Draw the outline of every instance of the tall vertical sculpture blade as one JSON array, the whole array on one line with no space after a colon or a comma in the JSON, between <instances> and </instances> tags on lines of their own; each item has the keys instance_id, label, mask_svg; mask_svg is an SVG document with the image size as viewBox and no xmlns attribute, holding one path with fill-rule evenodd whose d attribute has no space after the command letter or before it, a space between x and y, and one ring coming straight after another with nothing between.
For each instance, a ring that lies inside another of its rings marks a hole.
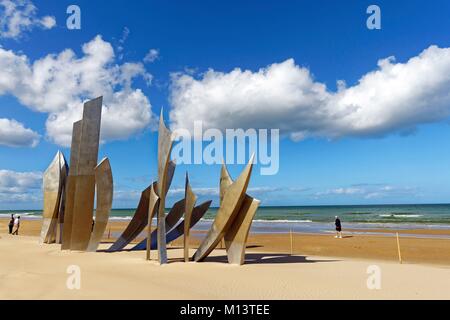
<instances>
[{"instance_id":1,"label":"tall vertical sculpture blade","mask_svg":"<svg viewBox=\"0 0 450 320\"><path fill-rule=\"evenodd\" d=\"M147 225L148 229L147 236L147 243L146 250L147 248L146 260L150 260L151 256L151 247L150 243L151 239L151 234L152 220L157 209L159 204L159 198L156 193L155 189L156 185L156 183L154 183L150 191L150 197L148 215L148 221Z\"/></svg>"},{"instance_id":2,"label":"tall vertical sculpture blade","mask_svg":"<svg viewBox=\"0 0 450 320\"><path fill-rule=\"evenodd\" d=\"M73 211L75 190L77 173L79 154L79 149L81 138L82 120L74 123L73 126L71 148L70 160L69 173L66 184L65 193L65 205L64 216L61 217L60 221L63 225L62 240L62 244L61 249L66 250L70 249L71 237L72 231Z\"/></svg>"},{"instance_id":3,"label":"tall vertical sculpture blade","mask_svg":"<svg viewBox=\"0 0 450 320\"><path fill-rule=\"evenodd\" d=\"M112 206L113 196L113 178L110 163L108 158L104 158L97 166L95 169L95 178L97 189L97 204L95 218L95 222L87 249L87 251L92 252L98 251L97 250L106 228Z\"/></svg>"},{"instance_id":4,"label":"tall vertical sculpture blade","mask_svg":"<svg viewBox=\"0 0 450 320\"><path fill-rule=\"evenodd\" d=\"M170 165L170 155L173 144L172 134L168 128L164 125L163 113L161 109L158 140L158 195L160 199L158 210L158 259L160 264L164 264L167 263L166 235L165 218L165 201L166 197L168 169Z\"/></svg>"},{"instance_id":5,"label":"tall vertical sculpture blade","mask_svg":"<svg viewBox=\"0 0 450 320\"><path fill-rule=\"evenodd\" d=\"M227 252L228 260L229 264L235 264L240 265L244 264L245 258L245 253L248 237L252 222L260 203L260 201L251 197L246 195L242 205L234 221L230 228L225 234L224 238Z\"/></svg>"},{"instance_id":6,"label":"tall vertical sculpture blade","mask_svg":"<svg viewBox=\"0 0 450 320\"><path fill-rule=\"evenodd\" d=\"M81 132L81 141L79 147L79 154L74 199L72 223L72 230L70 246L71 250L85 251L89 243L92 228L95 192L95 177L94 168L97 166L99 145L102 104L102 96L84 104L82 125Z\"/></svg>"},{"instance_id":7,"label":"tall vertical sculpture blade","mask_svg":"<svg viewBox=\"0 0 450 320\"><path fill-rule=\"evenodd\" d=\"M202 218L209 208L212 201L207 201L198 206L193 209L192 217L190 227L191 228ZM177 239L183 235L185 230L184 221L180 221L171 231L169 231L166 236L166 243L169 243ZM153 231L151 235L151 250L157 249L157 232ZM130 250L145 250L147 247L147 239L145 239ZM181 211L180 218L183 212ZM170 212L168 216L169 219ZM168 223L166 218L166 223Z\"/></svg>"},{"instance_id":8,"label":"tall vertical sculpture blade","mask_svg":"<svg viewBox=\"0 0 450 320\"><path fill-rule=\"evenodd\" d=\"M60 210L60 206L63 186L67 169L64 157L60 151L58 151L50 165L45 172L43 178L44 202L42 227L40 237L40 243L53 243L56 241L58 224L58 215Z\"/></svg>"},{"instance_id":9,"label":"tall vertical sculpture blade","mask_svg":"<svg viewBox=\"0 0 450 320\"><path fill-rule=\"evenodd\" d=\"M191 187L189 183L189 178L187 172L186 174L185 197L185 206L184 231L185 229L184 236L184 258L185 262L189 262L189 245L190 227L193 209L194 209L197 198L193 192Z\"/></svg>"},{"instance_id":10,"label":"tall vertical sculpture blade","mask_svg":"<svg viewBox=\"0 0 450 320\"><path fill-rule=\"evenodd\" d=\"M254 156L252 156L248 164L240 176L227 190L225 194L221 205L216 215L216 217L206 237L194 255L194 260L198 262L204 260L217 245L221 240L230 227L239 211L244 199L246 190L249 182L252 169Z\"/></svg>"}]
</instances>

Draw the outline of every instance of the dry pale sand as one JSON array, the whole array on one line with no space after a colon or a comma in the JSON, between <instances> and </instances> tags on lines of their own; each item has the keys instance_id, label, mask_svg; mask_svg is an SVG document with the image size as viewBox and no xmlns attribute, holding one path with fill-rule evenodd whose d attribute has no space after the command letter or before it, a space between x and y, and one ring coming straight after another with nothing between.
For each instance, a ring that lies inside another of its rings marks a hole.
<instances>
[{"instance_id":1,"label":"dry pale sand","mask_svg":"<svg viewBox=\"0 0 450 320\"><path fill-rule=\"evenodd\" d=\"M36 237L0 234L0 299L450 299L450 267L412 264L400 264L389 262L309 256L249 252L247 256L247 264L243 266L232 266L224 263L224 251L219 249L215 250L214 257L203 263L184 263L175 261L182 255L181 249L169 249L170 264L161 267L155 262L144 261L145 252L94 253L62 252L58 245L39 245ZM377 265L381 271L381 290L369 290L367 286L367 268L372 265ZM72 265L79 266L81 271L81 290L69 290L66 285L68 277L67 268ZM156 258L155 251L152 258Z\"/></svg>"}]
</instances>

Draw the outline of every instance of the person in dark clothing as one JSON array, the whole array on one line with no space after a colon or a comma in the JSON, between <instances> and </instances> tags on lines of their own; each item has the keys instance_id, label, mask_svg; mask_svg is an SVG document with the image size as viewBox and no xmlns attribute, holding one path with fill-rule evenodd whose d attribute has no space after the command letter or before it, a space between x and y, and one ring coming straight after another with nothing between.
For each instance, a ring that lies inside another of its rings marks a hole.
<instances>
[{"instance_id":1,"label":"person in dark clothing","mask_svg":"<svg viewBox=\"0 0 450 320\"><path fill-rule=\"evenodd\" d=\"M14 222L14 215L11 215L11 219L8 226L9 228L9 234L12 234L13 230Z\"/></svg>"},{"instance_id":2,"label":"person in dark clothing","mask_svg":"<svg viewBox=\"0 0 450 320\"><path fill-rule=\"evenodd\" d=\"M335 219L336 234L335 238L342 238L342 229L341 222L338 216L336 216Z\"/></svg>"}]
</instances>

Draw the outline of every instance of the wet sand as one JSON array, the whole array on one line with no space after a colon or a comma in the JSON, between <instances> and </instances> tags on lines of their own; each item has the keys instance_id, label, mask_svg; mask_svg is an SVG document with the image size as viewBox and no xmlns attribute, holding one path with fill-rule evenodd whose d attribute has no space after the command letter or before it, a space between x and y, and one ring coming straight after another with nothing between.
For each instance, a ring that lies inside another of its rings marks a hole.
<instances>
[{"instance_id":1,"label":"wet sand","mask_svg":"<svg viewBox=\"0 0 450 320\"><path fill-rule=\"evenodd\" d=\"M397 242L395 236L396 230L370 230L369 232L380 232L388 235L373 235L345 234L343 239L335 239L333 235L293 233L292 238L292 253L303 255L316 255L324 257L337 257L398 262ZM402 259L404 263L441 265L450 266L450 239L443 239L400 236L400 242ZM247 249L248 254L266 252L267 253L291 254L291 238L289 233L283 234L250 234ZM124 230L128 223L127 221L113 221L108 224L103 242L107 243L114 242L116 236ZM23 220L21 226L20 235L38 236L40 232L41 220ZM447 235L448 230L432 230L423 229L419 230L397 230L401 234L405 233L423 235ZM193 232L192 247L198 245L204 236L205 232ZM7 232L8 219L0 219L0 234ZM182 237L170 245L174 248L182 246ZM140 241L142 237L138 237L133 243ZM220 251L222 243L216 248Z\"/></svg>"}]
</instances>

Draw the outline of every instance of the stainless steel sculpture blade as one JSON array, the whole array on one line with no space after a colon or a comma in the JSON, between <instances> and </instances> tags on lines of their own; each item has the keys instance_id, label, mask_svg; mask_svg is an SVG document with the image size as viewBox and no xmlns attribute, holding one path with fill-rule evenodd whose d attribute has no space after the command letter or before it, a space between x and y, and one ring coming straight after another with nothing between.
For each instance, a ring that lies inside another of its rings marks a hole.
<instances>
[{"instance_id":1,"label":"stainless steel sculpture blade","mask_svg":"<svg viewBox=\"0 0 450 320\"><path fill-rule=\"evenodd\" d=\"M61 218L59 222L63 224L62 240L61 249L66 250L70 249L71 237L72 232L73 212L75 190L77 173L79 154L79 149L81 138L82 120L74 123L73 126L71 148L70 160L69 173L66 184L65 193L65 207L64 214Z\"/></svg>"},{"instance_id":2,"label":"stainless steel sculpture blade","mask_svg":"<svg viewBox=\"0 0 450 320\"><path fill-rule=\"evenodd\" d=\"M191 221L190 228L194 227L197 222L201 219L210 207L212 201L207 201L198 206L194 208ZM171 231L169 231L166 236L166 243L169 243L177 239L183 235L185 229L184 225L184 221L180 221ZM153 230L151 237L151 250L157 249L157 233ZM142 241L130 250L146 250L147 239Z\"/></svg>"},{"instance_id":3,"label":"stainless steel sculpture blade","mask_svg":"<svg viewBox=\"0 0 450 320\"><path fill-rule=\"evenodd\" d=\"M62 244L63 223L64 220L65 210L66 188L68 175L68 167L66 163L65 170L65 176L64 181L62 185L61 192L59 209L58 218L58 223L56 231L56 238L55 243L60 244Z\"/></svg>"},{"instance_id":4,"label":"stainless steel sculpture blade","mask_svg":"<svg viewBox=\"0 0 450 320\"><path fill-rule=\"evenodd\" d=\"M150 260L151 256L151 246L150 244L152 231L151 230L152 224L152 220L156 211L157 211L159 203L159 198L157 194L156 195L155 187L157 187L157 183L153 183L152 187L150 191L150 196L148 214L148 221L147 226L148 230L147 235L147 243L146 250L147 248L146 260Z\"/></svg>"},{"instance_id":5,"label":"stainless steel sculpture blade","mask_svg":"<svg viewBox=\"0 0 450 320\"><path fill-rule=\"evenodd\" d=\"M185 262L189 262L189 243L190 229L192 214L193 209L194 209L197 198L194 193L189 183L189 178L187 173L186 173L185 196L185 206L184 231L185 229L184 236L184 258Z\"/></svg>"},{"instance_id":6,"label":"stainless steel sculpture blade","mask_svg":"<svg viewBox=\"0 0 450 320\"><path fill-rule=\"evenodd\" d=\"M138 206L132 219L126 228L121 235L115 242L107 251L112 252L121 250L138 236L144 229L148 222L149 202L150 195L151 185L142 192ZM152 184L155 185L156 183Z\"/></svg>"},{"instance_id":7,"label":"stainless steel sculpture blade","mask_svg":"<svg viewBox=\"0 0 450 320\"><path fill-rule=\"evenodd\" d=\"M92 252L98 251L97 250L106 228L112 206L113 196L113 178L110 163L108 158L104 158L97 166L95 169L95 180L97 188L97 204L95 214L95 222L87 249L87 251Z\"/></svg>"},{"instance_id":8,"label":"stainless steel sculpture blade","mask_svg":"<svg viewBox=\"0 0 450 320\"><path fill-rule=\"evenodd\" d=\"M217 213L214 221L206 237L194 255L194 260L198 262L204 260L217 245L221 240L230 227L239 211L244 199L246 190L248 186L253 165L254 156L252 156L248 164L238 179L231 185L230 185L225 194L221 205Z\"/></svg>"},{"instance_id":9,"label":"stainless steel sculpture blade","mask_svg":"<svg viewBox=\"0 0 450 320\"><path fill-rule=\"evenodd\" d=\"M158 222L158 260L161 265L167 263L166 233L165 218L165 203L168 177L168 172L170 165L170 155L173 144L172 134L168 128L164 125L163 113L161 109L158 140L158 195L160 199L157 218Z\"/></svg>"},{"instance_id":10,"label":"stainless steel sculpture blade","mask_svg":"<svg viewBox=\"0 0 450 320\"><path fill-rule=\"evenodd\" d=\"M144 230L148 223L149 201L150 195L150 191L153 184L153 188L156 192L157 188L157 182L155 182L142 192L138 207L135 212L132 219L125 230L122 234L116 241L107 251L110 252L117 251L121 250L132 241ZM170 186L174 175L175 169L175 164L171 161L168 168L166 192ZM154 217L159 207L156 205L153 210L152 218Z\"/></svg>"},{"instance_id":11,"label":"stainless steel sculpture blade","mask_svg":"<svg viewBox=\"0 0 450 320\"><path fill-rule=\"evenodd\" d=\"M165 219L166 230L170 230L178 223L182 216L185 208L185 200L183 199L173 205L173 206L169 212ZM150 243L157 243L157 234L158 234L157 230L152 231L149 238L147 234L147 238L141 241L138 245L133 248L133 250L138 246L139 246L139 250L141 250L149 248L148 244L150 240Z\"/></svg>"},{"instance_id":12,"label":"stainless steel sculpture blade","mask_svg":"<svg viewBox=\"0 0 450 320\"><path fill-rule=\"evenodd\" d=\"M241 265L245 262L245 250L249 232L255 215L260 203L260 201L253 198L246 194L244 201L234 221L229 230L224 235L228 259L229 263ZM225 165L223 164L221 173L220 190L221 201L228 188L233 182Z\"/></svg>"},{"instance_id":13,"label":"stainless steel sculpture blade","mask_svg":"<svg viewBox=\"0 0 450 320\"><path fill-rule=\"evenodd\" d=\"M102 103L102 97L84 103L83 113L83 117L79 150L76 181L73 206L72 231L70 245L71 250L85 251L89 243L92 228L95 193L95 174L94 170L97 164L98 158L101 119Z\"/></svg>"},{"instance_id":14,"label":"stainless steel sculpture blade","mask_svg":"<svg viewBox=\"0 0 450 320\"><path fill-rule=\"evenodd\" d=\"M224 162L222 165L221 171L220 182L219 196L220 198L220 205L222 204L224 196L226 192L229 187L233 182L232 178L231 178Z\"/></svg>"},{"instance_id":15,"label":"stainless steel sculpture blade","mask_svg":"<svg viewBox=\"0 0 450 320\"><path fill-rule=\"evenodd\" d=\"M43 214L43 220L40 237L40 243L52 243L56 242L57 236L58 222L62 193L67 171L67 166L63 154L59 151L58 151L49 167L48 167L43 176L44 203Z\"/></svg>"},{"instance_id":16,"label":"stainless steel sculpture blade","mask_svg":"<svg viewBox=\"0 0 450 320\"><path fill-rule=\"evenodd\" d=\"M246 246L250 229L255 215L260 203L260 201L251 197L246 195L242 205L233 223L224 236L228 260L229 264L235 264L240 265L244 264Z\"/></svg>"}]
</instances>

